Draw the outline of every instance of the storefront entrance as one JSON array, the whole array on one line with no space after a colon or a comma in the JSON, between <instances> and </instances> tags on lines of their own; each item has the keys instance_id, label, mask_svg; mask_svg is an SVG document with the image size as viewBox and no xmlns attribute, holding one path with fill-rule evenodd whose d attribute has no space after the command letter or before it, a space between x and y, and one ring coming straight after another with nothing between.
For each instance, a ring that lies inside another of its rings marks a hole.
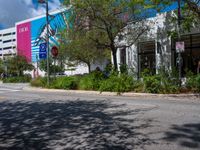
<instances>
[{"instance_id":1,"label":"storefront entrance","mask_svg":"<svg viewBox=\"0 0 200 150\"><path fill-rule=\"evenodd\" d=\"M152 74L155 74L156 72L156 68L155 51L155 41L149 41L147 42L140 42L138 46L138 51L139 61L138 59L139 64L138 68L139 72L139 76L141 76L141 74L144 70L145 69L149 69Z\"/></svg>"}]
</instances>

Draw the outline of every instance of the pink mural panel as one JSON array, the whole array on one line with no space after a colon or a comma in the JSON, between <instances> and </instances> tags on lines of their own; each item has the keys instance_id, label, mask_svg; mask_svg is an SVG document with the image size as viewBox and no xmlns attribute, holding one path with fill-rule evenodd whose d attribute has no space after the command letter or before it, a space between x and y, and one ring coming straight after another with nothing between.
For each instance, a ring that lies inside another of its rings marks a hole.
<instances>
[{"instance_id":1,"label":"pink mural panel","mask_svg":"<svg viewBox=\"0 0 200 150\"><path fill-rule=\"evenodd\" d=\"M29 22L27 23L25 23L17 25L17 45L18 55L23 56L25 56L28 62L31 62L31 23Z\"/></svg>"}]
</instances>

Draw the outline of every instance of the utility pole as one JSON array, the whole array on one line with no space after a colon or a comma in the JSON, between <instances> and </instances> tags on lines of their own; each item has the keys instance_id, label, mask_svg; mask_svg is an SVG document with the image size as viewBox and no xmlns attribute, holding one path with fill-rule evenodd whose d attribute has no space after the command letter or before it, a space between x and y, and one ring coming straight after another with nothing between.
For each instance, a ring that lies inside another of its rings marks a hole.
<instances>
[{"instance_id":1,"label":"utility pole","mask_svg":"<svg viewBox=\"0 0 200 150\"><path fill-rule=\"evenodd\" d=\"M180 33L181 25L181 5L180 0L178 0L178 40L180 43L181 37ZM179 72L179 86L181 86L181 81L182 83L181 78L181 73L182 69L181 66L182 68L182 63L181 50L179 50L178 53L178 59L179 61L178 66L179 70L178 68Z\"/></svg>"},{"instance_id":2,"label":"utility pole","mask_svg":"<svg viewBox=\"0 0 200 150\"><path fill-rule=\"evenodd\" d=\"M47 86L49 86L50 78L49 63L49 19L48 4L48 0L38 0L39 3L44 4L45 2L46 6L46 38L47 52Z\"/></svg>"},{"instance_id":3,"label":"utility pole","mask_svg":"<svg viewBox=\"0 0 200 150\"><path fill-rule=\"evenodd\" d=\"M47 33L46 37L47 49L47 86L49 86L50 78L49 63L49 20L48 5L48 0L46 0L46 25Z\"/></svg>"}]
</instances>

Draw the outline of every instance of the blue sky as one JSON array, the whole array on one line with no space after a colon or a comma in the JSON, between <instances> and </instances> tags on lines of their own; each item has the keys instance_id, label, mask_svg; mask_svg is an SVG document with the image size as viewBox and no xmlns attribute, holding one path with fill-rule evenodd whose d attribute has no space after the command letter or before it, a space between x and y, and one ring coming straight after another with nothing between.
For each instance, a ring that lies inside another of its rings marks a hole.
<instances>
[{"instance_id":1,"label":"blue sky","mask_svg":"<svg viewBox=\"0 0 200 150\"><path fill-rule=\"evenodd\" d=\"M45 5L39 4L38 4L37 0L0 0L0 29L2 29L15 26L15 22L22 21L22 20L37 16L42 14L45 13ZM52 10L60 7L61 6L61 2L59 2L64 0L49 0L49 9Z\"/></svg>"}]
</instances>

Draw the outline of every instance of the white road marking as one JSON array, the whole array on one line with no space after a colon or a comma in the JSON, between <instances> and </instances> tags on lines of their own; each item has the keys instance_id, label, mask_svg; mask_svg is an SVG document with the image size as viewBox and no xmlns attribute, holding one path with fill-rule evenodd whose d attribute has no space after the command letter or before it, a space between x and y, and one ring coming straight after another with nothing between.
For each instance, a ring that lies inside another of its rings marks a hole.
<instances>
[{"instance_id":1,"label":"white road marking","mask_svg":"<svg viewBox=\"0 0 200 150\"><path fill-rule=\"evenodd\" d=\"M14 89L4 88L0 88L0 93L10 92L14 92L21 91L21 90Z\"/></svg>"}]
</instances>

